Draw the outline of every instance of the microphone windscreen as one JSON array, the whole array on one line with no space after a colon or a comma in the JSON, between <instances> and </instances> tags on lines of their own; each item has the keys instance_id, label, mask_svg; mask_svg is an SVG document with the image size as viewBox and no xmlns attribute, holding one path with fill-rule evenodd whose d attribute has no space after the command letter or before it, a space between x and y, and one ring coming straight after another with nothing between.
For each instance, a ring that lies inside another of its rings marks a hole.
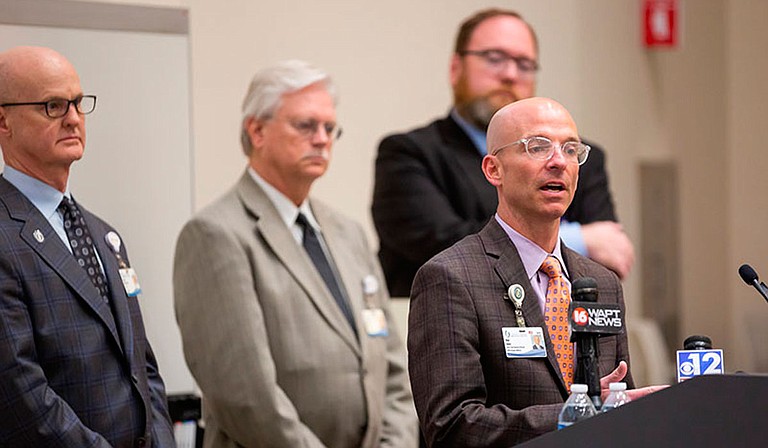
<instances>
[{"instance_id":1,"label":"microphone windscreen","mask_svg":"<svg viewBox=\"0 0 768 448\"><path fill-rule=\"evenodd\" d=\"M703 350L712 348L712 343L711 339L707 336L701 335L693 335L688 337L684 340L683 345L684 350Z\"/></svg>"},{"instance_id":2,"label":"microphone windscreen","mask_svg":"<svg viewBox=\"0 0 768 448\"><path fill-rule=\"evenodd\" d=\"M591 277L581 277L574 280L571 285L573 299L576 301L597 302L597 283L595 279Z\"/></svg>"},{"instance_id":3,"label":"microphone windscreen","mask_svg":"<svg viewBox=\"0 0 768 448\"><path fill-rule=\"evenodd\" d=\"M758 276L754 269L748 264L744 264L740 266L738 271L740 276L744 282L748 285L752 285L754 281L758 280Z\"/></svg>"}]
</instances>

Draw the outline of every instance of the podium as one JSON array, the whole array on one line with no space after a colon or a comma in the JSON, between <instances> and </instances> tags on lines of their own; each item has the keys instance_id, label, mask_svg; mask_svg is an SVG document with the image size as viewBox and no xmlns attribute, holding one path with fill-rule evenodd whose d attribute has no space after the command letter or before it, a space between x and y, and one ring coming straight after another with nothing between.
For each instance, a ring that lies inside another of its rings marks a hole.
<instances>
[{"instance_id":1,"label":"podium","mask_svg":"<svg viewBox=\"0 0 768 448\"><path fill-rule=\"evenodd\" d=\"M567 428L540 436L518 446L525 448L578 447L611 447L634 448L661 447L749 447L768 446L768 375L707 375L693 378L637 400L614 410L575 424Z\"/></svg>"}]
</instances>

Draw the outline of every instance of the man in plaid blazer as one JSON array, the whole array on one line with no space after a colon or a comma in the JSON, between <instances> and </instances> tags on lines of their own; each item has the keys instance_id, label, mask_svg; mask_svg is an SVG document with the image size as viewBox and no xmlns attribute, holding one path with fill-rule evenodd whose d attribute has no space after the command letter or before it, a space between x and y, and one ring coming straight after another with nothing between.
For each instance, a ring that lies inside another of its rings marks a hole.
<instances>
[{"instance_id":1,"label":"man in plaid blazer","mask_svg":"<svg viewBox=\"0 0 768 448\"><path fill-rule=\"evenodd\" d=\"M84 115L95 109L95 97L83 95L76 70L61 54L47 48L19 47L0 54L0 142L6 167L0 180L0 447L175 447L162 379L146 336L138 303L138 287L124 246L115 230L79 205L83 223L74 224L57 209L64 198L72 199L67 186L71 164L82 157L85 143ZM95 270L89 275L76 258L78 252L92 256L96 251Z\"/></svg>"},{"instance_id":2,"label":"man in plaid blazer","mask_svg":"<svg viewBox=\"0 0 768 448\"><path fill-rule=\"evenodd\" d=\"M580 142L575 124L566 109L550 99L531 98L505 106L491 120L488 136L489 154L483 160L483 171L487 180L496 188L499 203L496 215L479 233L467 237L427 262L416 274L411 300L408 340L410 377L420 423L429 446L484 447L507 447L555 429L559 412L568 394L544 317L544 306L548 277L539 267L548 256L554 256L563 267L569 281L586 276L594 277L598 283L599 302L624 305L622 290L616 274L562 245L558 237L559 220L571 202L576 188L580 164L586 160L589 148ZM604 395L610 382L624 379L631 389L633 382L628 370L629 353L626 334L599 338L599 368ZM519 327L512 296L523 299L520 305L525 326L542 333L546 346L544 354L512 353L505 345L505 328ZM652 392L655 387L629 391L634 398Z\"/></svg>"}]
</instances>

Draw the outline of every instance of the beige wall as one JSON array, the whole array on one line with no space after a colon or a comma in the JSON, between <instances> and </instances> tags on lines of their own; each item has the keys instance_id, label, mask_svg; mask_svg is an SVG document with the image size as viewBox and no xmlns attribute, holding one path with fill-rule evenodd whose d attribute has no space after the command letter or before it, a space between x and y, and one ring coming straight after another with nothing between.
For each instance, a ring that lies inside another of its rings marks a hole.
<instances>
[{"instance_id":1,"label":"beige wall","mask_svg":"<svg viewBox=\"0 0 768 448\"><path fill-rule=\"evenodd\" d=\"M376 142L387 132L407 129L446 112L450 102L447 69L452 39L459 20L478 8L494 5L517 7L539 32L542 53L541 94L557 98L573 112L582 132L608 149L608 166L620 218L639 248L639 162L669 159L678 163L680 193L681 337L695 333L709 334L726 352L727 370L768 370L765 354L768 330L747 336L746 325L767 329L768 305L738 279L737 266L746 261L768 276L765 228L768 221L766 202L768 153L760 147L768 140L766 120L768 58L764 56L768 40L761 28L768 18L768 3L757 0L697 0L684 2L684 31L682 47L673 51L645 51L640 44L640 1L580 0L493 2L470 0L310 1L306 0L264 1L147 0L142 2L109 0L114 2L189 8L191 25L193 123L196 207L204 206L227 189L245 165L238 146L239 104L252 72L279 59L296 57L313 61L333 74L341 88L339 116L346 133L336 147L332 169L317 185L314 194L334 203L347 214L365 223L374 241L369 209ZM637 268L624 287L632 315L640 315L641 272Z\"/></svg>"}]
</instances>

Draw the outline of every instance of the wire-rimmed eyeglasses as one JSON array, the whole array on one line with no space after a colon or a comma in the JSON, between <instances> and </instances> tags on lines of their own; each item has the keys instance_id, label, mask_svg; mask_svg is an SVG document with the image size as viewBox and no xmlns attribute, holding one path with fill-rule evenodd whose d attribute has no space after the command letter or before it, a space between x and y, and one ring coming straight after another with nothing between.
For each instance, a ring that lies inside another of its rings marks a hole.
<instances>
[{"instance_id":1,"label":"wire-rimmed eyeglasses","mask_svg":"<svg viewBox=\"0 0 768 448\"><path fill-rule=\"evenodd\" d=\"M310 139L322 128L331 140L336 141L342 136L342 128L337 123L331 122L323 122L313 119L305 119L303 120L288 120L288 122L299 134L308 139Z\"/></svg>"},{"instance_id":2,"label":"wire-rimmed eyeglasses","mask_svg":"<svg viewBox=\"0 0 768 448\"><path fill-rule=\"evenodd\" d=\"M95 110L96 100L96 95L83 95L70 100L59 98L54 98L47 101L33 102L26 102L8 103L0 104L1 107L24 106L29 106L33 105L40 106L44 106L46 114L49 118L59 118L64 116L68 113L70 105L74 105L77 112L84 115L89 114Z\"/></svg>"},{"instance_id":3,"label":"wire-rimmed eyeglasses","mask_svg":"<svg viewBox=\"0 0 768 448\"><path fill-rule=\"evenodd\" d=\"M485 50L465 50L458 52L462 56L471 55L480 57L490 69L497 73L504 72L508 67L510 63L514 63L520 76L529 77L533 77L539 68L537 61L524 57L513 56L502 50L498 49L487 49Z\"/></svg>"},{"instance_id":4,"label":"wire-rimmed eyeglasses","mask_svg":"<svg viewBox=\"0 0 768 448\"><path fill-rule=\"evenodd\" d=\"M490 155L495 155L505 148L518 144L524 144L526 152L532 159L541 160L550 160L553 156L557 145L547 138L540 136L534 136L536 137L524 138L514 142L500 146L492 151ZM559 145L564 158L570 163L581 165L586 162L591 147L583 143L576 141L568 141Z\"/></svg>"}]
</instances>

